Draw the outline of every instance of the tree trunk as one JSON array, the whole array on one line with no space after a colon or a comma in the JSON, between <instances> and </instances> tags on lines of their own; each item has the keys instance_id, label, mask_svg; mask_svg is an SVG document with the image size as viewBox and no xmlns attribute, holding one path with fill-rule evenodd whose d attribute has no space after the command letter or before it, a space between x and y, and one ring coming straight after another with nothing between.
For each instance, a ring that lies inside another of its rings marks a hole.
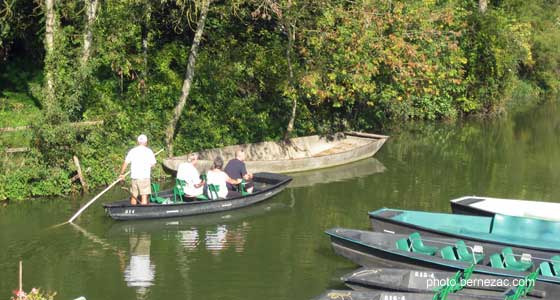
<instances>
[{"instance_id":1,"label":"tree trunk","mask_svg":"<svg viewBox=\"0 0 560 300\"><path fill-rule=\"evenodd\" d=\"M84 36L83 50L82 59L82 66L86 66L90 56L91 51L91 47L93 40L93 35L92 28L95 20L97 16L97 12L98 0L85 0L86 12L86 17L87 17Z\"/></svg>"},{"instance_id":2,"label":"tree trunk","mask_svg":"<svg viewBox=\"0 0 560 300\"><path fill-rule=\"evenodd\" d=\"M479 10L481 13L485 13L487 9L487 4L488 4L487 0L479 0Z\"/></svg>"},{"instance_id":3,"label":"tree trunk","mask_svg":"<svg viewBox=\"0 0 560 300\"><path fill-rule=\"evenodd\" d=\"M211 0L203 0L201 14L197 24L196 31L190 51L185 78L182 88L182 93L174 110L172 119L171 119L166 130L166 143L168 156L173 156L173 141L177 124L185 106L191 87L194 76L194 71L198 48L202 37L206 18Z\"/></svg>"},{"instance_id":4,"label":"tree trunk","mask_svg":"<svg viewBox=\"0 0 560 300\"><path fill-rule=\"evenodd\" d=\"M142 96L144 97L144 101L147 101L147 95L146 90L147 92L148 74L148 50L150 37L150 33L149 26L151 18L151 7L150 2L147 1L145 11L146 11L145 18L142 28L142 37L143 67L141 79L140 84Z\"/></svg>"},{"instance_id":5,"label":"tree trunk","mask_svg":"<svg viewBox=\"0 0 560 300\"><path fill-rule=\"evenodd\" d=\"M294 79L293 68L291 58L291 54L295 37L295 26L286 21L286 25L288 36L288 44L286 50L286 56L288 65L289 75L289 83L290 87L294 87ZM293 130L296 114L297 102L297 98L292 94L292 108L289 122L284 135L284 140L288 140Z\"/></svg>"},{"instance_id":6,"label":"tree trunk","mask_svg":"<svg viewBox=\"0 0 560 300\"><path fill-rule=\"evenodd\" d=\"M45 42L46 54L45 56L47 61L45 65L46 76L46 95L47 103L53 103L55 95L54 90L53 76L51 68L50 63L48 63L49 58L54 54L54 36L56 28L55 9L55 0L45 0Z\"/></svg>"}]
</instances>

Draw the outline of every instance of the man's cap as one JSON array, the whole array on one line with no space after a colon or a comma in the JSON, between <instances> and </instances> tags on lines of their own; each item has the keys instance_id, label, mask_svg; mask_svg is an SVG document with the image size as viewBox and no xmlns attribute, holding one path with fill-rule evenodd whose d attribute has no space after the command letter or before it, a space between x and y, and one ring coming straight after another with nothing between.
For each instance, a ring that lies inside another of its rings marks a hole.
<instances>
[{"instance_id":1,"label":"man's cap","mask_svg":"<svg viewBox=\"0 0 560 300\"><path fill-rule=\"evenodd\" d=\"M138 143L147 143L148 139L146 135L144 134L140 134L142 135L139 135L137 139Z\"/></svg>"}]
</instances>

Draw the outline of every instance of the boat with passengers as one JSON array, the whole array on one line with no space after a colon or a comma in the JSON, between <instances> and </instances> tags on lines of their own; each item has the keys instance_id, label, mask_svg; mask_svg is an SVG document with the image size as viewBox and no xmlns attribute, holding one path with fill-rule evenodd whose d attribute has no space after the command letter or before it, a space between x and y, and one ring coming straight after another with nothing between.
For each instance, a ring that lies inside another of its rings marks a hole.
<instances>
[{"instance_id":1,"label":"boat with passengers","mask_svg":"<svg viewBox=\"0 0 560 300\"><path fill-rule=\"evenodd\" d=\"M105 211L112 218L118 220L129 220L148 219L167 218L192 216L227 211L253 205L269 199L284 190L291 181L291 177L281 174L261 172L255 173L253 177L254 189L252 193L243 193L239 196L230 198L223 198L208 199L207 197L195 198L185 198L180 186L176 186L172 189L159 192L159 186L152 186L152 193L149 205L132 205L128 199L118 201L104 204Z\"/></svg>"}]
</instances>

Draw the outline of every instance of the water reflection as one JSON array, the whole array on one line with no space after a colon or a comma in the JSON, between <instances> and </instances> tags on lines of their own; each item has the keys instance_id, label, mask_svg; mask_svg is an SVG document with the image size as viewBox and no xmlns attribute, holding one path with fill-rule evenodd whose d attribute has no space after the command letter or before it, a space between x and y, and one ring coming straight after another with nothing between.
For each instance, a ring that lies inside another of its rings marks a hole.
<instances>
[{"instance_id":1,"label":"water reflection","mask_svg":"<svg viewBox=\"0 0 560 300\"><path fill-rule=\"evenodd\" d=\"M151 236L146 233L142 233L138 234L131 234L129 238L130 250L130 260L124 271L124 279L129 287L133 287L136 289L137 299L144 299L149 290L149 287L153 285L155 274L155 266L150 258Z\"/></svg>"},{"instance_id":2,"label":"water reflection","mask_svg":"<svg viewBox=\"0 0 560 300\"><path fill-rule=\"evenodd\" d=\"M109 231L108 234L112 236L127 235L140 232L153 233L171 232L180 233L179 240L181 241L185 240L189 247L195 247L199 244L200 234L199 229L204 226L216 226L238 222L249 222L250 219L265 215L268 217L276 213L282 213L294 208L284 203L278 202L266 202L254 206L226 212L187 217L147 220L143 220L120 222L114 222ZM196 230L197 233L191 232Z\"/></svg>"},{"instance_id":3,"label":"water reflection","mask_svg":"<svg viewBox=\"0 0 560 300\"><path fill-rule=\"evenodd\" d=\"M251 227L249 222L243 222L237 226L227 225L219 225L212 229L206 230L205 235L205 243L206 249L215 255L219 254L222 251L230 247L234 247L235 251L239 253L244 251L245 244L246 240L246 236Z\"/></svg>"},{"instance_id":4,"label":"water reflection","mask_svg":"<svg viewBox=\"0 0 560 300\"><path fill-rule=\"evenodd\" d=\"M335 167L310 171L294 173L290 175L293 179L289 186L292 187L301 187L312 186L316 184L330 183L334 182L345 181L357 178L365 177L377 173L383 173L386 169L385 167L381 162L374 158L369 158L355 162Z\"/></svg>"},{"instance_id":5,"label":"water reflection","mask_svg":"<svg viewBox=\"0 0 560 300\"><path fill-rule=\"evenodd\" d=\"M194 229L188 230L179 231L180 237L180 241L184 248L190 251L195 251L197 248L199 244L199 234L197 228L192 228Z\"/></svg>"}]
</instances>

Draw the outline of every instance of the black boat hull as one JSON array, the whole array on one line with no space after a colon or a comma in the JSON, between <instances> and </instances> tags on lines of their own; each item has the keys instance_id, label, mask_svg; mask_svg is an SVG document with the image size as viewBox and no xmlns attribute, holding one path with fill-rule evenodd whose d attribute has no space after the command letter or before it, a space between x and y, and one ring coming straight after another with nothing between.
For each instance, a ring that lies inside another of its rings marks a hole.
<instances>
[{"instance_id":1,"label":"black boat hull","mask_svg":"<svg viewBox=\"0 0 560 300\"><path fill-rule=\"evenodd\" d=\"M284 190L291 180L291 177L282 174L266 173L255 173L254 179L255 184L262 183L267 185L267 187L250 195L232 198L215 200L206 200L185 202L166 204L132 205L129 203L128 199L106 204L104 206L106 213L112 218L116 220L128 220L151 219L181 217L192 216L220 212L237 209L253 205L269 199ZM161 192L161 196L165 198L171 198L173 195L171 191Z\"/></svg>"},{"instance_id":2,"label":"black boat hull","mask_svg":"<svg viewBox=\"0 0 560 300\"><path fill-rule=\"evenodd\" d=\"M313 299L316 300L433 300L434 294L411 293L380 291L366 291L334 290L330 290ZM479 296L470 296L455 294L447 295L447 300L478 300L482 299L489 300L503 300L505 297Z\"/></svg>"},{"instance_id":3,"label":"black boat hull","mask_svg":"<svg viewBox=\"0 0 560 300\"><path fill-rule=\"evenodd\" d=\"M372 289L379 290L402 292L425 293L433 294L433 289L449 281L455 274L455 272L435 271L426 271L406 269L380 268L361 268L340 278L342 279L348 287L358 291L371 291ZM459 292L459 294L469 296L491 296L496 297L500 296L507 290L513 287L511 284L507 285L484 285L485 282L497 281L498 277L480 274L473 274L465 288ZM529 295L532 297L554 299L560 299L560 285L553 284L542 282L537 282L535 288ZM501 282L507 283L502 277Z\"/></svg>"}]
</instances>

